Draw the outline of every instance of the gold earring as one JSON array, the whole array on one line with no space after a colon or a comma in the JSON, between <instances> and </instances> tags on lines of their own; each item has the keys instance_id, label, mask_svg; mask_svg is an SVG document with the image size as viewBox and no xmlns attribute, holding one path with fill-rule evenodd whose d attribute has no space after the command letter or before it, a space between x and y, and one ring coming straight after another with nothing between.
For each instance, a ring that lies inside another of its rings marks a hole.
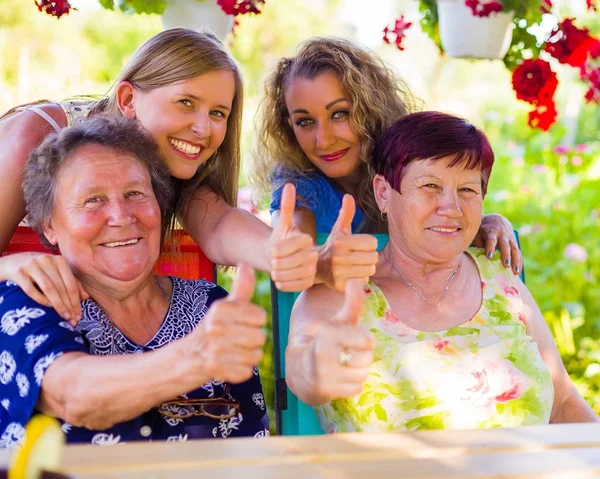
<instances>
[{"instance_id":1,"label":"gold earring","mask_svg":"<svg viewBox=\"0 0 600 479\"><path fill-rule=\"evenodd\" d=\"M383 211L380 211L381 220L384 222L387 222L387 213Z\"/></svg>"}]
</instances>

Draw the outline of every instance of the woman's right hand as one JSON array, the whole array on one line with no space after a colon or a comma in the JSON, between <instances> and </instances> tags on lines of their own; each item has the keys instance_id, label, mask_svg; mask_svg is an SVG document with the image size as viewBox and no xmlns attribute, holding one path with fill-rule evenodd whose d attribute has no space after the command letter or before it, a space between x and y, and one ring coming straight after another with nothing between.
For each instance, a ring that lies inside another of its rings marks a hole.
<instances>
[{"instance_id":1,"label":"woman's right hand","mask_svg":"<svg viewBox=\"0 0 600 479\"><path fill-rule=\"evenodd\" d=\"M321 323L313 341L309 357L313 364L312 370L314 375L312 382L316 396L330 400L338 398L355 396L361 392L368 374L370 366L373 360L373 350L375 346L375 340L371 333L359 326L360 317L364 307L365 295L361 280L353 279L346 282L344 303L336 315L328 321Z\"/></svg>"},{"instance_id":2,"label":"woman's right hand","mask_svg":"<svg viewBox=\"0 0 600 479\"><path fill-rule=\"evenodd\" d=\"M54 308L58 314L69 322L72 326L76 326L81 318L81 308L80 301L88 299L89 295L73 274L64 257L40 252L24 252L8 255L0 258L0 279L10 281L21 287L26 294L35 301L45 306Z\"/></svg>"},{"instance_id":3,"label":"woman's right hand","mask_svg":"<svg viewBox=\"0 0 600 479\"><path fill-rule=\"evenodd\" d=\"M187 349L194 363L198 364L211 379L233 383L240 383L249 379L253 374L253 368L262 358L266 335L262 328L267 324L267 315L263 308L251 303L255 287L254 270L243 264L238 266L238 273L233 283L230 294L225 298L215 301L210 307L204 319L196 330L190 335Z\"/></svg>"}]
</instances>

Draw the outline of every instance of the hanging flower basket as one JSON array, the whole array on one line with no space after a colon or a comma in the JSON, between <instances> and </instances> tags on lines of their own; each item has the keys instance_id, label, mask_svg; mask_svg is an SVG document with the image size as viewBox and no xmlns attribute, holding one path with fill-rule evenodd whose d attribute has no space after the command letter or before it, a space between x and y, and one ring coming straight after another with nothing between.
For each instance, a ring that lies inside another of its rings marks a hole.
<instances>
[{"instance_id":1,"label":"hanging flower basket","mask_svg":"<svg viewBox=\"0 0 600 479\"><path fill-rule=\"evenodd\" d=\"M600 104L600 39L591 34L587 28L576 26L576 18L559 19L553 12L552 0L418 0L421 17L419 22L421 27L444 53L452 57L462 57L480 59L501 59L512 74L512 85L518 99L528 102L533 107L528 116L528 124L533 128L547 130L557 121L558 115L554 97L559 82L551 64L556 62L577 68L581 79L587 87L585 98L587 102ZM401 15L392 25L384 28L383 39L386 43L395 44L399 50L403 50L407 31L413 23ZM558 25L540 42L531 27L542 24L543 15L554 15ZM587 10L596 12L599 8L598 0L586 0Z\"/></svg>"},{"instance_id":2,"label":"hanging flower basket","mask_svg":"<svg viewBox=\"0 0 600 479\"><path fill-rule=\"evenodd\" d=\"M168 0L167 5L162 15L162 23L165 29L179 27L183 27L195 30L210 30L222 40L226 37L233 27L234 21L234 16L226 14L216 1L212 0Z\"/></svg>"},{"instance_id":3,"label":"hanging flower basket","mask_svg":"<svg viewBox=\"0 0 600 479\"><path fill-rule=\"evenodd\" d=\"M444 50L450 57L485 59L502 59L508 51L512 38L514 12L497 12L491 13L487 16L477 16L473 14L470 8L466 6L464 0L437 0L439 21L439 29L440 39Z\"/></svg>"}]
</instances>

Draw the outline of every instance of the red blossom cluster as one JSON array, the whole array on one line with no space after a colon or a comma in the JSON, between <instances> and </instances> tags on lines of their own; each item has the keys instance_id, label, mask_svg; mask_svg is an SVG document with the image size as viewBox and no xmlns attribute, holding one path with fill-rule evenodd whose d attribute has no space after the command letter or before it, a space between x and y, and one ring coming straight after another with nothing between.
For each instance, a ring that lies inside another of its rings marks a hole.
<instances>
[{"instance_id":1,"label":"red blossom cluster","mask_svg":"<svg viewBox=\"0 0 600 479\"><path fill-rule=\"evenodd\" d=\"M242 14L246 14L250 13L259 14L261 11L261 9L265 2L265 0L217 0L217 3L226 14L236 16Z\"/></svg>"},{"instance_id":2,"label":"red blossom cluster","mask_svg":"<svg viewBox=\"0 0 600 479\"><path fill-rule=\"evenodd\" d=\"M576 27L573 23L573 19L565 19L551 32L544 49L561 63L580 68L586 64L590 55L595 58L600 55L600 41L589 34L589 30L585 28L581 29Z\"/></svg>"},{"instance_id":3,"label":"red blossom cluster","mask_svg":"<svg viewBox=\"0 0 600 479\"><path fill-rule=\"evenodd\" d=\"M478 0L465 0L465 5L471 9L474 16L484 17L488 17L491 13L495 13L499 12L503 10L503 5L499 2L494 0L486 2L482 2Z\"/></svg>"},{"instance_id":4,"label":"red blossom cluster","mask_svg":"<svg viewBox=\"0 0 600 479\"><path fill-rule=\"evenodd\" d=\"M587 7L590 11L592 10L596 11L598 10L597 1L595 0L586 0Z\"/></svg>"},{"instance_id":5,"label":"red blossom cluster","mask_svg":"<svg viewBox=\"0 0 600 479\"><path fill-rule=\"evenodd\" d=\"M558 85L557 77L550 67L549 63L541 59L529 59L524 61L513 71L512 84L518 99L524 100L534 105L534 109L529 114L529 125L534 128L539 128L545 131L556 121L557 112L554 100L554 94Z\"/></svg>"},{"instance_id":6,"label":"red blossom cluster","mask_svg":"<svg viewBox=\"0 0 600 479\"><path fill-rule=\"evenodd\" d=\"M567 19L562 22L554 29L549 38L545 47L545 51L549 53L561 63L570 65L580 69L580 76L583 81L589 83L590 86L585 95L586 101L600 103L600 65L593 66L593 61L600 58L600 40L590 35L589 30L585 28L579 29L573 23L573 19Z\"/></svg>"},{"instance_id":7,"label":"red blossom cluster","mask_svg":"<svg viewBox=\"0 0 600 479\"><path fill-rule=\"evenodd\" d=\"M68 14L72 7L71 6L68 0L35 0L34 2L40 12L44 12L50 15L55 16L58 18L65 14Z\"/></svg>"},{"instance_id":8,"label":"red blossom cluster","mask_svg":"<svg viewBox=\"0 0 600 479\"><path fill-rule=\"evenodd\" d=\"M399 50L404 50L404 46L401 44L406 36L406 31L412 26L412 22L405 21L404 14L395 20L393 28L385 27L383 31L383 38L384 42L390 44L393 42Z\"/></svg>"}]
</instances>

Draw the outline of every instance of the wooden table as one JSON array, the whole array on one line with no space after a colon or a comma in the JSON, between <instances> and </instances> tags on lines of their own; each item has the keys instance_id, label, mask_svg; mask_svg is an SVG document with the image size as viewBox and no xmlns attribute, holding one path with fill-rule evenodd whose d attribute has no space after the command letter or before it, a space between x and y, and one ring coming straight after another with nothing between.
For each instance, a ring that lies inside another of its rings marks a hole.
<instances>
[{"instance_id":1,"label":"wooden table","mask_svg":"<svg viewBox=\"0 0 600 479\"><path fill-rule=\"evenodd\" d=\"M344 434L310 437L275 437L264 439L238 439L193 441L186 443L135 443L112 446L67 446L63 460L63 472L79 479L168 479L207 478L232 479L264 479L279 478L294 479L481 478L526 479L600 478L600 424L578 424L470 431L431 431L415 433L363 434ZM0 466L8 463L8 451L0 451Z\"/></svg>"}]
</instances>

